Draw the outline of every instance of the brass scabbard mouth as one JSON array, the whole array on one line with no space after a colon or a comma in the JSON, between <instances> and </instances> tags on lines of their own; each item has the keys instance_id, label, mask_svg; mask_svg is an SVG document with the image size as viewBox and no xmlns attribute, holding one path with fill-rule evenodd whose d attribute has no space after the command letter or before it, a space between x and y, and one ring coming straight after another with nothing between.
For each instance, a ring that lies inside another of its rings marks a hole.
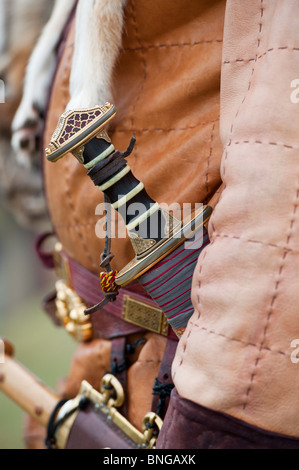
<instances>
[{"instance_id":1,"label":"brass scabbard mouth","mask_svg":"<svg viewBox=\"0 0 299 470\"><path fill-rule=\"evenodd\" d=\"M197 230L208 222L212 212L212 208L209 206L204 206L196 211L193 215L192 219L188 218L188 220L182 223L182 225L174 230L172 234L168 238L161 241L145 252L143 256L137 256L118 273L114 281L120 286L124 286L138 278L153 266L164 258L187 240L192 237Z\"/></svg>"}]
</instances>

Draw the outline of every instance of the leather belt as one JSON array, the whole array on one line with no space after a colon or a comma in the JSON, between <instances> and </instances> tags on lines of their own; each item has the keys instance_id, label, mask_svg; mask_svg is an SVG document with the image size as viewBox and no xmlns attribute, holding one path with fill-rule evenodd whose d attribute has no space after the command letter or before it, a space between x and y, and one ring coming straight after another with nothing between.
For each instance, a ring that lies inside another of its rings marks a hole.
<instances>
[{"instance_id":1,"label":"leather belt","mask_svg":"<svg viewBox=\"0 0 299 470\"><path fill-rule=\"evenodd\" d=\"M94 336L106 339L119 336L126 334L131 334L144 331L150 331L178 341L178 338L169 325L163 312L146 292L137 280L127 286L120 289L115 301L107 303L100 311L93 314L89 320L92 324ZM60 243L55 246L54 257L54 263L58 278L64 281L84 303L88 307L96 304L105 298L102 290L99 276L91 272L72 259L64 252ZM77 305L80 305L77 300Z\"/></svg>"}]
</instances>

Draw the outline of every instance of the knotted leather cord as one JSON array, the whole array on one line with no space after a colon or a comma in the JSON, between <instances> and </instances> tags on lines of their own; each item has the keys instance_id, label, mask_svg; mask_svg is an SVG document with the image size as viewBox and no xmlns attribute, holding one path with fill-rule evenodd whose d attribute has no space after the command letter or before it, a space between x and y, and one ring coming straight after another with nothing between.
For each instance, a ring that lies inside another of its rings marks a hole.
<instances>
[{"instance_id":1,"label":"knotted leather cord","mask_svg":"<svg viewBox=\"0 0 299 470\"><path fill-rule=\"evenodd\" d=\"M116 376L117 376L118 373L122 372L128 368L130 364L129 360L126 357L119 365L116 359L114 359L110 365L111 373ZM128 354L133 354L138 346L145 344L148 341L144 338L140 338L131 344L127 344L125 347L125 352Z\"/></svg>"},{"instance_id":2,"label":"knotted leather cord","mask_svg":"<svg viewBox=\"0 0 299 470\"><path fill-rule=\"evenodd\" d=\"M114 255L111 251L111 205L108 196L104 194L105 202L105 206L106 230L105 243L104 250L100 257L101 262L100 267L105 269L107 272L111 271L111 267L110 263L114 256ZM87 309L84 312L85 315L89 315L96 312L102 308L109 302L115 300L117 295L118 295L118 291L114 291L110 292L104 292L105 298L100 302L94 306Z\"/></svg>"},{"instance_id":3,"label":"knotted leather cord","mask_svg":"<svg viewBox=\"0 0 299 470\"><path fill-rule=\"evenodd\" d=\"M125 158L129 156L132 152L137 139L133 136L130 141L128 148L125 152L115 151L108 157L88 171L87 174L92 180L96 186L99 186L116 173L127 165Z\"/></svg>"},{"instance_id":4,"label":"knotted leather cord","mask_svg":"<svg viewBox=\"0 0 299 470\"><path fill-rule=\"evenodd\" d=\"M171 392L174 387L174 384L170 383L171 384L164 384L160 383L158 379L156 377L155 381L152 394L155 395L159 395L159 399L156 414L160 416L161 416L162 411L166 398L169 397Z\"/></svg>"},{"instance_id":5,"label":"knotted leather cord","mask_svg":"<svg viewBox=\"0 0 299 470\"><path fill-rule=\"evenodd\" d=\"M72 414L78 410L84 410L89 403L89 399L85 397L82 397L79 402L77 406L68 411L65 415L55 422L55 418L60 408L69 400L65 399L60 400L56 405L50 416L47 427L47 434L45 440L45 444L47 449L57 449L56 443L56 439L55 434L59 426L61 426Z\"/></svg>"},{"instance_id":6,"label":"knotted leather cord","mask_svg":"<svg viewBox=\"0 0 299 470\"><path fill-rule=\"evenodd\" d=\"M128 360L126 358L119 364L118 364L116 359L114 359L110 365L111 374L112 374L115 376L127 369L129 366L130 365Z\"/></svg>"},{"instance_id":7,"label":"knotted leather cord","mask_svg":"<svg viewBox=\"0 0 299 470\"><path fill-rule=\"evenodd\" d=\"M126 347L126 351L128 354L132 354L134 353L136 348L141 345L145 344L148 341L144 338L140 338L135 341L135 342L131 344L127 344Z\"/></svg>"},{"instance_id":8,"label":"knotted leather cord","mask_svg":"<svg viewBox=\"0 0 299 470\"><path fill-rule=\"evenodd\" d=\"M90 170L88 174L94 182L97 185L111 176L111 163L115 158L116 163L113 167L113 173L125 165L126 163L124 159L132 153L136 140L137 139L133 136L127 149L125 152L114 152L111 156L107 158L105 164L98 170L95 166L96 171L92 173L94 169ZM107 273L112 270L110 263L114 256L114 255L111 251L111 202L107 195L104 193L105 206L106 230L105 243L104 250L100 257L101 261L100 267L104 268ZM84 311L84 315L90 315L96 312L105 306L109 302L115 301L119 291L104 292L105 298L100 302L94 306L89 308Z\"/></svg>"}]
</instances>

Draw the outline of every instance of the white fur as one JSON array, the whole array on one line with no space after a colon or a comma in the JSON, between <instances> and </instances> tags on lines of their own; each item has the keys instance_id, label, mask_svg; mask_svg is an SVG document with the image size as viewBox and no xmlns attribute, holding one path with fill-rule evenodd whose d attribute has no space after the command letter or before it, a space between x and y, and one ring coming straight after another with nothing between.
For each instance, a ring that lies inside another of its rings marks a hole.
<instances>
[{"instance_id":1,"label":"white fur","mask_svg":"<svg viewBox=\"0 0 299 470\"><path fill-rule=\"evenodd\" d=\"M7 26L7 11L6 4L7 0L0 0L0 57L2 58L4 54L7 37L6 24Z\"/></svg>"},{"instance_id":2,"label":"white fur","mask_svg":"<svg viewBox=\"0 0 299 470\"><path fill-rule=\"evenodd\" d=\"M23 96L22 100L13 120L12 127L13 136L12 139L12 145L19 162L27 166L30 165L31 155L35 148L36 135L41 134L42 124L42 119L40 113L45 110L46 100L53 75L55 67L55 50L64 26L74 5L75 0L56 0L51 17L44 28L39 40L30 58L26 72ZM26 149L22 148L24 141L27 141Z\"/></svg>"},{"instance_id":3,"label":"white fur","mask_svg":"<svg viewBox=\"0 0 299 470\"><path fill-rule=\"evenodd\" d=\"M48 218L40 173L40 154L33 150L30 168L25 168L18 164L10 144L11 132L10 128L14 114L17 109L22 96L24 75L30 54L35 46L43 28L48 20L54 5L54 0L0 0L0 78L4 81L0 83L0 89L4 82L5 99L0 95L0 195L1 202L17 221L31 230L42 230Z\"/></svg>"},{"instance_id":4,"label":"white fur","mask_svg":"<svg viewBox=\"0 0 299 470\"><path fill-rule=\"evenodd\" d=\"M121 46L123 23L123 10L126 0L79 0L77 8L74 53L71 70L70 81L70 94L71 98L66 109L79 109L105 103L112 100L111 84L114 66ZM51 81L55 64L55 47L75 0L56 0L53 13L30 59L26 75L23 99L13 121L12 128L13 133L12 144L14 149L20 160L28 164L36 135L41 132L41 120L37 110L44 109L47 94ZM22 149L22 143L24 139L29 141L26 150ZM36 125L30 126L25 125L30 121Z\"/></svg>"},{"instance_id":5,"label":"white fur","mask_svg":"<svg viewBox=\"0 0 299 470\"><path fill-rule=\"evenodd\" d=\"M76 21L76 27L75 46L70 79L70 91L71 99L66 109L83 108L105 103L107 101L112 101L112 95L111 86L113 70L121 45L123 25L123 10L126 0L80 0L78 6Z\"/></svg>"}]
</instances>

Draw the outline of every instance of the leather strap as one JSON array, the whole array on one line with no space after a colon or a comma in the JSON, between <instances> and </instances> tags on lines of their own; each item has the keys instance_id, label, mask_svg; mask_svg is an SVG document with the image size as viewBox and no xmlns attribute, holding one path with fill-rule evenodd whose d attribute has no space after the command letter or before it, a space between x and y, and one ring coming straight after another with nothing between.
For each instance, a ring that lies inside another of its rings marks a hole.
<instances>
[{"instance_id":1,"label":"leather strap","mask_svg":"<svg viewBox=\"0 0 299 470\"><path fill-rule=\"evenodd\" d=\"M120 289L115 301L107 303L102 309L91 316L91 320L96 338L109 339L119 336L146 332L145 328L127 322L122 319L124 297L127 296L152 307L157 308L157 304L149 295L138 281L134 281L127 286ZM59 255L64 265L64 269L60 270L69 279L65 279L86 304L89 307L101 302L105 297L103 293L99 276L91 272L72 259L62 250ZM41 236L36 243L36 251L43 264L49 267L55 264L51 262L50 258L54 259L54 255L42 252L42 245L49 236L53 236L52 232ZM51 311L51 317L53 320L53 296L51 306L48 300L44 304L48 313ZM179 339L169 325L168 330L168 337L176 341Z\"/></svg>"},{"instance_id":2,"label":"leather strap","mask_svg":"<svg viewBox=\"0 0 299 470\"><path fill-rule=\"evenodd\" d=\"M122 321L122 312L124 296L128 296L132 297L136 300L157 308L157 305L146 292L138 281L134 281L127 286L120 289L115 301L107 303L101 311L95 313L91 316L91 320L96 331L99 331L99 335L102 337L103 328L107 326L106 313L118 318L121 322L119 334L123 334L126 330L130 334L134 332L143 332L144 329L126 322ZM95 305L105 298L102 290L99 276L87 270L72 259L68 258L68 262L72 287L81 298L89 305ZM177 341L178 339L173 331L169 326L168 333L168 337Z\"/></svg>"},{"instance_id":3,"label":"leather strap","mask_svg":"<svg viewBox=\"0 0 299 470\"><path fill-rule=\"evenodd\" d=\"M111 354L110 352L111 362L110 369L112 374L118 379L122 386L124 390L126 397L126 389L127 363L125 355L126 353L126 337L121 337L113 338L111 344ZM126 416L126 405L124 404L119 410L122 415Z\"/></svg>"},{"instance_id":4,"label":"leather strap","mask_svg":"<svg viewBox=\"0 0 299 470\"><path fill-rule=\"evenodd\" d=\"M174 386L172 380L171 372L171 368L173 360L177 346L177 342L172 340L173 339L168 339L166 345L162 360L160 366L158 376L155 380L155 384L153 390L152 410L156 413L163 419L167 410L169 401L170 393Z\"/></svg>"},{"instance_id":5,"label":"leather strap","mask_svg":"<svg viewBox=\"0 0 299 470\"><path fill-rule=\"evenodd\" d=\"M120 428L119 428L113 423L107 421L102 412L94 412L93 407L91 406L85 410L78 413L70 432L67 444L66 449L103 449L107 448L118 449L131 449L136 448L136 444L123 434Z\"/></svg>"}]
</instances>

